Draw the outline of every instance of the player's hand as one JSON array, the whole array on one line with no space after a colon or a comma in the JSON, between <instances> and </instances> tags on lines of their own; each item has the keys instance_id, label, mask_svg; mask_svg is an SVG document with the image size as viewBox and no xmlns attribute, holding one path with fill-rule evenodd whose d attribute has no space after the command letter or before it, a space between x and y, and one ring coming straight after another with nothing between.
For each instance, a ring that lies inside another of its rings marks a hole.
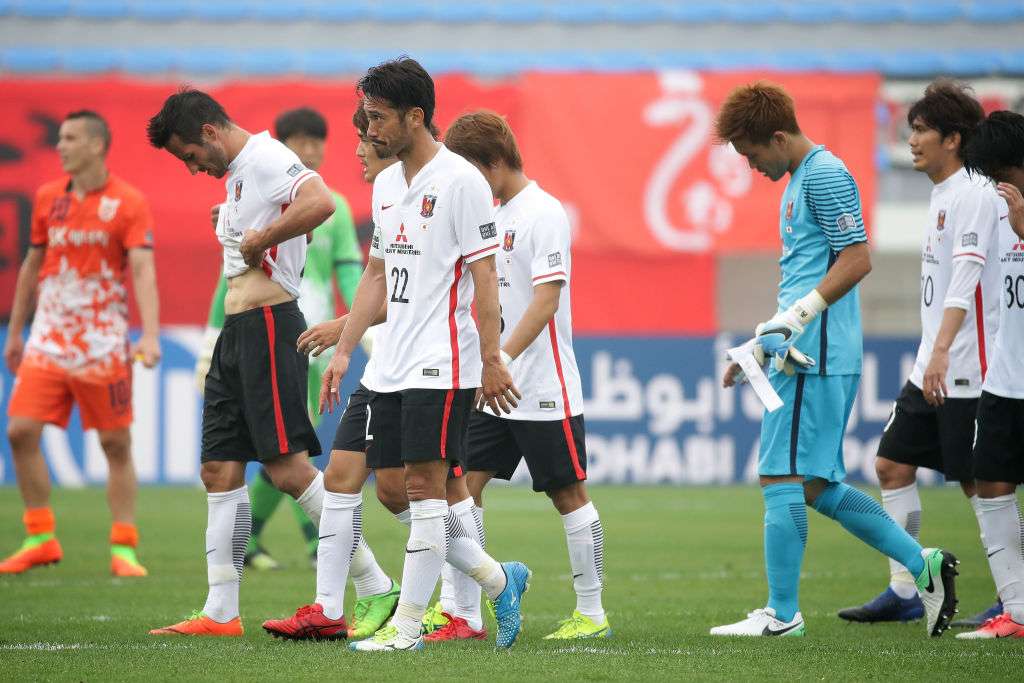
<instances>
[{"instance_id":1,"label":"player's hand","mask_svg":"<svg viewBox=\"0 0 1024 683\"><path fill-rule=\"evenodd\" d=\"M730 388L742 382L744 378L744 374L738 363L733 362L727 367L722 379L722 386L725 388Z\"/></svg>"},{"instance_id":2,"label":"player's hand","mask_svg":"<svg viewBox=\"0 0 1024 683\"><path fill-rule=\"evenodd\" d=\"M8 335L4 347L4 359L7 367L11 374L16 374L17 370L20 365L24 351L24 342L20 335Z\"/></svg>"},{"instance_id":3,"label":"player's hand","mask_svg":"<svg viewBox=\"0 0 1024 683\"><path fill-rule=\"evenodd\" d=\"M216 230L218 223L219 219L219 215L222 205L223 204L217 204L211 207L211 219L212 227Z\"/></svg>"},{"instance_id":4,"label":"player's hand","mask_svg":"<svg viewBox=\"0 0 1024 683\"><path fill-rule=\"evenodd\" d=\"M144 336L133 346L131 351L133 359L142 362L146 368L154 368L161 359L161 351L159 341L156 337Z\"/></svg>"},{"instance_id":5,"label":"player's hand","mask_svg":"<svg viewBox=\"0 0 1024 683\"><path fill-rule=\"evenodd\" d=\"M300 353L310 354L314 357L318 356L327 349L336 345L344 331L348 316L346 314L337 319L319 323L307 329L298 337L297 346Z\"/></svg>"},{"instance_id":6,"label":"player's hand","mask_svg":"<svg viewBox=\"0 0 1024 683\"><path fill-rule=\"evenodd\" d=\"M1006 202L1009 208L1009 220L1012 230L1024 241L1024 197L1019 189L1014 185L1010 183L998 183L996 188L997 192Z\"/></svg>"},{"instance_id":7,"label":"player's hand","mask_svg":"<svg viewBox=\"0 0 1024 683\"><path fill-rule=\"evenodd\" d=\"M799 316L790 309L778 313L771 319L758 325L755 329L755 335L758 345L763 351L765 355L775 358L776 369L783 369L789 351L797 337L804 331L804 326L800 321Z\"/></svg>"},{"instance_id":8,"label":"player's hand","mask_svg":"<svg viewBox=\"0 0 1024 683\"><path fill-rule=\"evenodd\" d=\"M943 404L948 391L945 379L949 364L949 352L935 349L932 354L924 373L922 392L926 402L933 406L939 406Z\"/></svg>"},{"instance_id":9,"label":"player's hand","mask_svg":"<svg viewBox=\"0 0 1024 683\"><path fill-rule=\"evenodd\" d=\"M245 231L241 242L239 246L239 250L244 262L249 266L253 268L259 267L262 263L264 259L266 250L263 246L259 232L250 229Z\"/></svg>"},{"instance_id":10,"label":"player's hand","mask_svg":"<svg viewBox=\"0 0 1024 683\"><path fill-rule=\"evenodd\" d=\"M515 386L507 366L500 358L495 362L483 363L481 397L486 405L497 415L501 412L509 414L518 406L518 400L523 396Z\"/></svg>"},{"instance_id":11,"label":"player's hand","mask_svg":"<svg viewBox=\"0 0 1024 683\"><path fill-rule=\"evenodd\" d=\"M319 399L319 411L321 415L326 411L331 413L335 406L340 404L340 384L348 369L350 361L350 356L336 352L332 357L322 377Z\"/></svg>"}]
</instances>

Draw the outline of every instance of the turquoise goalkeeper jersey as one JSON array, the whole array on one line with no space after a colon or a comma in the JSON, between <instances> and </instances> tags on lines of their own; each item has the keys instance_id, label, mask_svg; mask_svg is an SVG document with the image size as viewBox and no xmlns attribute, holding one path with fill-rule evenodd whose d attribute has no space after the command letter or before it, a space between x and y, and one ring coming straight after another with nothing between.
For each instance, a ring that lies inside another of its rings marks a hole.
<instances>
[{"instance_id":1,"label":"turquoise goalkeeper jersey","mask_svg":"<svg viewBox=\"0 0 1024 683\"><path fill-rule=\"evenodd\" d=\"M782 242L781 271L782 277L778 294L778 309L783 311L818 285L844 248L867 240L861 212L859 192L855 182L842 161L822 146L815 146L803 160L792 176L783 195L780 210L780 234ZM862 335L859 296L859 287L855 286L849 293L833 304L806 328L794 344L798 349L816 360L816 366L804 372L824 375L860 374L862 362Z\"/></svg>"}]
</instances>

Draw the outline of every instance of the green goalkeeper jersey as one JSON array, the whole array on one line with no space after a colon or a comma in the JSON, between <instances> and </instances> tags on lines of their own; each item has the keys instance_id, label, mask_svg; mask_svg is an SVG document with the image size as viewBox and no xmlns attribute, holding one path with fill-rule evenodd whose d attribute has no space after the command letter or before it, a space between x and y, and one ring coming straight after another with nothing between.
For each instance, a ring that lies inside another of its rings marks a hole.
<instances>
[{"instance_id":1,"label":"green goalkeeper jersey","mask_svg":"<svg viewBox=\"0 0 1024 683\"><path fill-rule=\"evenodd\" d=\"M331 218L314 230L312 240L307 247L307 254L298 303L309 326L334 318L335 314L333 278L337 278L338 288L347 307L351 306L362 271L363 258L350 208L342 195L332 191L336 209ZM217 335L224 324L224 300L227 289L226 279L221 275L212 300L207 326L207 335ZM329 357L326 353L310 359L309 386L309 409L315 425L318 420L317 407L320 379Z\"/></svg>"}]
</instances>

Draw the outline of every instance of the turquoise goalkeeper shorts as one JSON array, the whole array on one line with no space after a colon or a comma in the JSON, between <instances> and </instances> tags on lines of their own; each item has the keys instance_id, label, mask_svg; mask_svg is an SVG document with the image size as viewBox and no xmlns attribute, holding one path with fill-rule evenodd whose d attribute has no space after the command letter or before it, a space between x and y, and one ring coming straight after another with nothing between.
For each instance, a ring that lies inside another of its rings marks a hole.
<instances>
[{"instance_id":1,"label":"turquoise goalkeeper shorts","mask_svg":"<svg viewBox=\"0 0 1024 683\"><path fill-rule=\"evenodd\" d=\"M758 471L761 476L782 476L793 475L839 482L843 480L846 473L843 458L843 437L859 384L860 375L838 375L828 376L800 373L790 376L772 369L768 379L785 404L775 412L763 414Z\"/></svg>"}]
</instances>

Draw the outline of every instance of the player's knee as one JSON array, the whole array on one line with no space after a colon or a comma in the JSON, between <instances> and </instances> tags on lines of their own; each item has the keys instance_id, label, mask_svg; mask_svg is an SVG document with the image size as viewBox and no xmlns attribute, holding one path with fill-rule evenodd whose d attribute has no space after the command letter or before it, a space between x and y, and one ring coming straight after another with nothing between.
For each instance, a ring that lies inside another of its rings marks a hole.
<instances>
[{"instance_id":1,"label":"player's knee","mask_svg":"<svg viewBox=\"0 0 1024 683\"><path fill-rule=\"evenodd\" d=\"M390 512L396 515L408 508L408 501L404 488L386 485L382 486L379 481L376 490L378 501Z\"/></svg>"},{"instance_id":2,"label":"player's knee","mask_svg":"<svg viewBox=\"0 0 1024 683\"><path fill-rule=\"evenodd\" d=\"M99 439L101 447L109 462L120 463L130 462L130 431L126 429L124 430L106 431L99 433Z\"/></svg>"},{"instance_id":3,"label":"player's knee","mask_svg":"<svg viewBox=\"0 0 1024 683\"><path fill-rule=\"evenodd\" d=\"M14 457L31 456L37 450L42 430L40 424L15 418L9 422L7 429L7 436L12 448Z\"/></svg>"},{"instance_id":4,"label":"player's knee","mask_svg":"<svg viewBox=\"0 0 1024 683\"><path fill-rule=\"evenodd\" d=\"M916 469L912 466L896 462L883 457L877 457L875 463L875 468L881 487L886 489L899 488L912 484L916 479Z\"/></svg>"},{"instance_id":5,"label":"player's knee","mask_svg":"<svg viewBox=\"0 0 1024 683\"><path fill-rule=\"evenodd\" d=\"M579 509L588 503L590 499L587 494L585 486L581 481L546 493L559 513L559 514L564 515Z\"/></svg>"},{"instance_id":6,"label":"player's knee","mask_svg":"<svg viewBox=\"0 0 1024 683\"><path fill-rule=\"evenodd\" d=\"M230 467L233 463L226 462L210 461L202 464L200 472L200 477L203 484L207 491L211 493L231 491L239 487L234 485L236 485L234 468Z\"/></svg>"},{"instance_id":7,"label":"player's knee","mask_svg":"<svg viewBox=\"0 0 1024 683\"><path fill-rule=\"evenodd\" d=\"M357 477L341 468L329 466L324 472L324 485L326 490L335 493L354 494L359 493L365 480L361 477Z\"/></svg>"}]
</instances>

